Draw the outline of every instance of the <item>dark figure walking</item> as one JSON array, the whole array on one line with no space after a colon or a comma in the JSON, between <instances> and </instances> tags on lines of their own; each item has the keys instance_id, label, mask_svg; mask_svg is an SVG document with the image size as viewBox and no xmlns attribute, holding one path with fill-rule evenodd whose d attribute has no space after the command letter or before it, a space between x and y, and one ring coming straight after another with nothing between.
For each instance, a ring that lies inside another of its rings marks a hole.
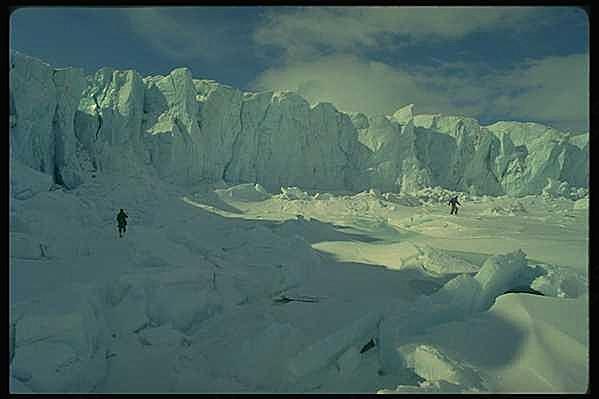
<instances>
[{"instance_id":1,"label":"dark figure walking","mask_svg":"<svg viewBox=\"0 0 599 399\"><path fill-rule=\"evenodd\" d=\"M120 211L117 216L118 229L119 233L119 237L122 237L122 234L127 231L126 230L127 219L128 215L125 213L123 209L120 209Z\"/></svg>"},{"instance_id":2,"label":"dark figure walking","mask_svg":"<svg viewBox=\"0 0 599 399\"><path fill-rule=\"evenodd\" d=\"M451 205L451 208L450 215L457 215L458 211L457 205L461 205L458 200L458 196L455 196L449 200L448 205Z\"/></svg>"}]
</instances>

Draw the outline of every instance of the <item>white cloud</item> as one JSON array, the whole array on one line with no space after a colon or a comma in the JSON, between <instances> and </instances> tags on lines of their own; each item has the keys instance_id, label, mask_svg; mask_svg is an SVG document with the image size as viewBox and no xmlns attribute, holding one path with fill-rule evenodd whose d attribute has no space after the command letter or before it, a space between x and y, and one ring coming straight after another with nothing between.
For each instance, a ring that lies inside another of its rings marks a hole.
<instances>
[{"instance_id":1,"label":"white cloud","mask_svg":"<svg viewBox=\"0 0 599 399\"><path fill-rule=\"evenodd\" d=\"M334 103L339 109L350 112L364 112L370 114L388 114L407 102L416 102L420 104L436 102L435 98L419 88L418 77L406 71L395 69L383 63L366 61L351 55L334 55L307 62L299 62L276 69L271 69L260 75L253 85L254 89L296 90L310 102L324 101Z\"/></svg>"},{"instance_id":2,"label":"white cloud","mask_svg":"<svg viewBox=\"0 0 599 399\"><path fill-rule=\"evenodd\" d=\"M292 62L283 66L265 71L252 83L255 89L281 89L296 90L311 102L323 101L332 102L341 110L351 112L364 112L368 114L390 114L405 104L414 103L418 113L439 113L461 115L477 118L500 115L509 119L547 123L559 128L588 129L588 54L559 57L549 57L538 60L528 60L509 70L497 71L475 64L445 64L441 66L422 68L410 71L378 62L371 62L352 55L336 55L321 57L305 62ZM457 68L462 72L458 77L453 71Z\"/></svg>"},{"instance_id":3,"label":"white cloud","mask_svg":"<svg viewBox=\"0 0 599 399\"><path fill-rule=\"evenodd\" d=\"M470 116L477 118L499 116L506 119L528 120L585 130L588 123L588 54L525 61L510 69L494 70L488 65L468 63L448 63L439 59L434 67L416 67L408 60L401 62L401 45L443 40L458 40L473 32L503 29L512 33L516 30L552 23L546 7L304 7L300 8L273 8L264 15L263 24L255 28L252 42L242 42L231 24L224 24L222 18L211 18L209 11L187 8L140 8L122 9L135 33L150 46L167 57L184 65L195 59L224 66L238 61L242 52L251 53L253 58L271 56L266 49L271 45L284 51L283 59L268 59L272 66L254 80L253 87L257 89L295 89L312 102L328 100L344 111L359 111L371 114L388 114L408 103L416 103L417 113L437 112ZM364 48L400 57L394 66L364 58Z\"/></svg>"},{"instance_id":4,"label":"white cloud","mask_svg":"<svg viewBox=\"0 0 599 399\"><path fill-rule=\"evenodd\" d=\"M497 112L504 112L512 117L521 119L532 118L550 123L563 127L569 127L579 130L588 130L589 111L589 54L575 54L561 57L549 57L538 60L529 60L520 67L501 77L499 81L508 88L524 90L520 93L510 97L502 97L495 102Z\"/></svg>"},{"instance_id":5,"label":"white cloud","mask_svg":"<svg viewBox=\"0 0 599 399\"><path fill-rule=\"evenodd\" d=\"M339 52L353 52L359 47L375 48L380 47L397 46L397 40L391 40L391 36L400 36L404 43L441 40L454 40L462 38L471 32L504 29L525 29L531 25L524 22L528 19L534 17L536 27L550 21L543 17L546 8L540 7L303 7L285 11L276 10L266 13L264 24L255 31L254 39L258 44L275 46L285 50L288 59L299 59L321 54L324 46Z\"/></svg>"}]
</instances>

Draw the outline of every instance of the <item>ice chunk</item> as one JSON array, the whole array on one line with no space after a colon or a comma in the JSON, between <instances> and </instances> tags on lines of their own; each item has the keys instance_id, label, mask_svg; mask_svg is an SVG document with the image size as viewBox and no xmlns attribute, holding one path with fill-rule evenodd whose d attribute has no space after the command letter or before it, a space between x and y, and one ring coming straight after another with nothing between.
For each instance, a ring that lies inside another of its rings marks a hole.
<instances>
[{"instance_id":1,"label":"ice chunk","mask_svg":"<svg viewBox=\"0 0 599 399\"><path fill-rule=\"evenodd\" d=\"M18 322L16 328L16 351L13 365L32 376L26 384L35 391L44 392L88 391L102 379L106 372L106 360L104 356L106 343L106 331L103 320L100 314L90 306L86 305L77 312L45 316L25 314Z\"/></svg>"},{"instance_id":2,"label":"ice chunk","mask_svg":"<svg viewBox=\"0 0 599 399\"><path fill-rule=\"evenodd\" d=\"M564 197L568 197L569 192L570 188L567 182L561 181L548 177L547 180L547 185L543 188L542 193L543 196L553 198Z\"/></svg>"},{"instance_id":3,"label":"ice chunk","mask_svg":"<svg viewBox=\"0 0 599 399\"><path fill-rule=\"evenodd\" d=\"M575 202L573 206L573 209L578 210L585 210L589 209L589 197L587 196L588 197L582 198L580 199Z\"/></svg>"},{"instance_id":4,"label":"ice chunk","mask_svg":"<svg viewBox=\"0 0 599 399\"><path fill-rule=\"evenodd\" d=\"M49 257L49 253L48 246L45 244L27 234L21 233L11 232L9 233L10 251L10 256L15 258L32 259L40 259Z\"/></svg>"},{"instance_id":5,"label":"ice chunk","mask_svg":"<svg viewBox=\"0 0 599 399\"><path fill-rule=\"evenodd\" d=\"M176 347L180 345L185 337L182 333L172 327L171 325L166 324L161 326L153 328L146 328L139 332L140 339L147 345Z\"/></svg>"},{"instance_id":6,"label":"ice chunk","mask_svg":"<svg viewBox=\"0 0 599 399\"><path fill-rule=\"evenodd\" d=\"M448 282L435 293L431 296L431 300L436 303L448 305L451 308L456 309L467 314L478 310L478 304L481 293L481 287L479 282L473 277L465 274L456 277Z\"/></svg>"},{"instance_id":7,"label":"ice chunk","mask_svg":"<svg viewBox=\"0 0 599 399\"><path fill-rule=\"evenodd\" d=\"M53 183L51 175L39 172L25 165L21 162L17 160L11 160L10 169L10 184L11 196L17 199L22 200L28 199L36 195L41 192L48 192L53 185Z\"/></svg>"},{"instance_id":8,"label":"ice chunk","mask_svg":"<svg viewBox=\"0 0 599 399\"><path fill-rule=\"evenodd\" d=\"M451 309L457 312L456 319L460 313L466 315L475 312L486 311L494 302L496 297L515 287L527 286L538 275L528 266L525 253L519 250L505 255L498 255L488 258L475 276L461 275L449 281L430 298L434 303L447 305Z\"/></svg>"},{"instance_id":9,"label":"ice chunk","mask_svg":"<svg viewBox=\"0 0 599 399\"><path fill-rule=\"evenodd\" d=\"M394 389L386 389L378 390L376 394L391 394L414 393L420 394L433 393L479 393L480 390L468 387L465 387L444 381L433 381L435 382L424 381L417 386L403 385L399 385Z\"/></svg>"},{"instance_id":10,"label":"ice chunk","mask_svg":"<svg viewBox=\"0 0 599 399\"><path fill-rule=\"evenodd\" d=\"M528 213L522 202L518 201L512 201L506 204L495 205L486 209L481 213L484 215L492 215L513 216L522 215Z\"/></svg>"},{"instance_id":11,"label":"ice chunk","mask_svg":"<svg viewBox=\"0 0 599 399\"><path fill-rule=\"evenodd\" d=\"M178 330L184 332L192 328L195 323L199 323L211 317L222 310L222 300L217 292L206 288L198 290L197 284L187 284L183 281L168 284L158 281L151 281L145 286L147 313L151 323L155 325L161 325L170 322Z\"/></svg>"},{"instance_id":12,"label":"ice chunk","mask_svg":"<svg viewBox=\"0 0 599 399\"><path fill-rule=\"evenodd\" d=\"M270 198L270 194L259 184L241 184L222 190L215 190L218 194L226 198L237 201L251 202L258 201L263 201Z\"/></svg>"},{"instance_id":13,"label":"ice chunk","mask_svg":"<svg viewBox=\"0 0 599 399\"><path fill-rule=\"evenodd\" d=\"M496 255L486 260L479 272L475 275L474 279L481 285L481 291L476 308L480 311L487 309L493 304L497 296L518 285L522 275L527 272L527 263L526 254L521 250L504 255Z\"/></svg>"},{"instance_id":14,"label":"ice chunk","mask_svg":"<svg viewBox=\"0 0 599 399\"><path fill-rule=\"evenodd\" d=\"M235 366L238 375L243 382L253 386L284 386L287 378L287 370L285 366L288 360L299 350L302 339L302 331L288 323L273 322L255 335L244 340L240 348L238 355L239 360Z\"/></svg>"},{"instance_id":15,"label":"ice chunk","mask_svg":"<svg viewBox=\"0 0 599 399\"><path fill-rule=\"evenodd\" d=\"M419 345L410 345L400 348L400 352L402 352L408 367L414 369L415 373L429 382L444 381L457 385L470 386L478 386L480 383L480 378L474 369L465 365L461 360L452 359L448 355L437 348L430 345L421 344Z\"/></svg>"},{"instance_id":16,"label":"ice chunk","mask_svg":"<svg viewBox=\"0 0 599 399\"><path fill-rule=\"evenodd\" d=\"M316 200L333 200L336 198L333 194L327 193L316 193L313 198Z\"/></svg>"},{"instance_id":17,"label":"ice chunk","mask_svg":"<svg viewBox=\"0 0 599 399\"><path fill-rule=\"evenodd\" d=\"M479 267L468 262L460 258L451 255L446 251L434 248L427 245L419 246L419 255L417 259L426 271L441 275L446 274L469 273L474 273L478 271Z\"/></svg>"},{"instance_id":18,"label":"ice chunk","mask_svg":"<svg viewBox=\"0 0 599 399\"><path fill-rule=\"evenodd\" d=\"M530 285L531 288L547 296L567 298L576 298L588 292L588 281L584 276L571 269L549 265L541 264L540 266L545 272L545 274L538 276Z\"/></svg>"},{"instance_id":19,"label":"ice chunk","mask_svg":"<svg viewBox=\"0 0 599 399\"><path fill-rule=\"evenodd\" d=\"M309 346L292 359L289 364L289 369L294 376L301 377L321 369L351 345L363 341L367 341L370 335L376 335L379 323L381 319L381 315L375 312L364 316L346 327Z\"/></svg>"},{"instance_id":20,"label":"ice chunk","mask_svg":"<svg viewBox=\"0 0 599 399\"><path fill-rule=\"evenodd\" d=\"M134 332L148 325L150 321L146 313L146 306L145 297L132 293L128 295L113 308L107 310L107 316L109 324L117 335L121 335Z\"/></svg>"},{"instance_id":21,"label":"ice chunk","mask_svg":"<svg viewBox=\"0 0 599 399\"><path fill-rule=\"evenodd\" d=\"M289 200L308 200L312 198L309 194L299 188L294 186L295 187L281 187L281 194L282 192L281 198Z\"/></svg>"},{"instance_id":22,"label":"ice chunk","mask_svg":"<svg viewBox=\"0 0 599 399\"><path fill-rule=\"evenodd\" d=\"M410 104L401 108L393 114L393 118L402 124L404 124L408 121L414 118L414 104Z\"/></svg>"}]
</instances>

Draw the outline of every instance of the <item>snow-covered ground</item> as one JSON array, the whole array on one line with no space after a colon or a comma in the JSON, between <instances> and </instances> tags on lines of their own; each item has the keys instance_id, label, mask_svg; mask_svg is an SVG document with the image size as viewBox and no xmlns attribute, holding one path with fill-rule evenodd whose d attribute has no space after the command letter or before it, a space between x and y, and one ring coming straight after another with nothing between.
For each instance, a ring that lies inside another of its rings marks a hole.
<instances>
[{"instance_id":1,"label":"snow-covered ground","mask_svg":"<svg viewBox=\"0 0 599 399\"><path fill-rule=\"evenodd\" d=\"M167 184L149 173L126 176L103 173L69 192L52 185L46 177L16 163L11 172L17 176L10 204L11 391L18 392L404 392L585 392L588 381L588 208L570 199L535 196L518 198L464 197L458 217L449 215L449 208L439 198L382 194L374 191L355 194L314 192L300 188L286 188L279 193L268 193L261 185L206 185L185 189ZM126 236L119 239L114 220L120 207L129 214Z\"/></svg>"},{"instance_id":2,"label":"snow-covered ground","mask_svg":"<svg viewBox=\"0 0 599 399\"><path fill-rule=\"evenodd\" d=\"M574 135L535 123L499 122L485 127L469 117L416 113L411 104L388 116L343 113L329 103L310 104L294 91L249 93L209 80L194 79L190 69L177 68L166 76L147 76L106 67L87 77L80 68L55 68L38 59L11 50L10 79L10 381L13 392L469 392L478 391L580 392L586 390L588 363L588 134ZM121 207L129 214L128 232L119 239L114 218ZM449 215L447 200L456 194L463 205L458 216Z\"/></svg>"}]
</instances>

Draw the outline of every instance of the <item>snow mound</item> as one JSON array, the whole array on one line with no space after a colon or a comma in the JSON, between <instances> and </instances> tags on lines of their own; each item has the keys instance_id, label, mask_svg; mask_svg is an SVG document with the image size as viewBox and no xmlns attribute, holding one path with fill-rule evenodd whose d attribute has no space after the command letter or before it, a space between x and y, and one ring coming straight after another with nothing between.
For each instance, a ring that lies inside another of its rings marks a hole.
<instances>
[{"instance_id":1,"label":"snow mound","mask_svg":"<svg viewBox=\"0 0 599 399\"><path fill-rule=\"evenodd\" d=\"M121 336L133 333L149 325L150 321L146 311L147 307L145 293L141 286L133 282L128 282L124 279L120 279L115 282L104 287L101 297L104 299L107 322L107 325L114 334Z\"/></svg>"},{"instance_id":2,"label":"snow mound","mask_svg":"<svg viewBox=\"0 0 599 399\"><path fill-rule=\"evenodd\" d=\"M422 201L418 198L408 193L402 193L397 194L393 193L383 193L382 196L386 201L395 203L403 206L414 207L422 205Z\"/></svg>"},{"instance_id":3,"label":"snow mound","mask_svg":"<svg viewBox=\"0 0 599 399\"><path fill-rule=\"evenodd\" d=\"M142 330L139 334L139 338L143 343L145 345L157 346L176 347L180 346L185 339L185 335L173 327L169 323L161 326Z\"/></svg>"},{"instance_id":4,"label":"snow mound","mask_svg":"<svg viewBox=\"0 0 599 399\"><path fill-rule=\"evenodd\" d=\"M370 313L347 326L324 338L310 345L290 360L289 369L292 375L298 378L318 371L326 366L344 353L350 346L363 342L367 342L372 336L376 336L379 322L382 316L377 313Z\"/></svg>"},{"instance_id":5,"label":"snow mound","mask_svg":"<svg viewBox=\"0 0 599 399\"><path fill-rule=\"evenodd\" d=\"M209 280L207 278L199 281L176 278L173 282L163 279L150 280L145 287L146 299L146 313L151 324L158 326L169 323L176 329L182 332L187 332L195 325L221 312L223 307L220 295L213 290L208 289Z\"/></svg>"},{"instance_id":6,"label":"snow mound","mask_svg":"<svg viewBox=\"0 0 599 399\"><path fill-rule=\"evenodd\" d=\"M49 191L53 186L52 176L39 172L25 165L21 162L17 160L11 159L10 168L10 183L11 197L21 200L26 200L40 193Z\"/></svg>"},{"instance_id":7,"label":"snow mound","mask_svg":"<svg viewBox=\"0 0 599 399\"><path fill-rule=\"evenodd\" d=\"M403 354L407 367L413 369L416 374L428 382L433 383L442 381L459 386L480 387L481 379L476 370L472 368L460 361L453 359L446 353L434 346L423 344L410 344L400 347L399 351Z\"/></svg>"},{"instance_id":8,"label":"snow mound","mask_svg":"<svg viewBox=\"0 0 599 399\"><path fill-rule=\"evenodd\" d=\"M167 325L184 334L198 324L222 312L223 306L223 300L214 283L213 277L209 272L200 268L186 268L157 269L151 272L144 271L128 274L94 289L101 300L102 306L106 315L107 325L113 332L120 336L141 331L148 327L159 327ZM222 285L222 278L216 281Z\"/></svg>"},{"instance_id":9,"label":"snow mound","mask_svg":"<svg viewBox=\"0 0 599 399\"><path fill-rule=\"evenodd\" d=\"M532 281L530 287L546 296L565 298L576 298L588 292L588 280L582 275L573 270L567 268L544 264L539 265L539 267L543 269L545 273Z\"/></svg>"},{"instance_id":10,"label":"snow mound","mask_svg":"<svg viewBox=\"0 0 599 399\"><path fill-rule=\"evenodd\" d=\"M387 206L382 202L383 198L380 192L373 190L361 192L351 196L345 196L343 197L346 210L351 214L377 213L377 212L382 210Z\"/></svg>"},{"instance_id":11,"label":"snow mound","mask_svg":"<svg viewBox=\"0 0 599 399\"><path fill-rule=\"evenodd\" d=\"M584 197L588 194L588 190L583 187L571 187L567 181L562 181L555 179L551 178L547 178L547 182L546 186L542 190L541 194L544 198L549 199L567 198L575 201Z\"/></svg>"},{"instance_id":12,"label":"snow mound","mask_svg":"<svg viewBox=\"0 0 599 399\"><path fill-rule=\"evenodd\" d=\"M10 253L10 257L25 259L39 259L48 258L50 255L46 244L37 240L29 235L24 233L11 232L9 233Z\"/></svg>"},{"instance_id":13,"label":"snow mound","mask_svg":"<svg viewBox=\"0 0 599 399\"><path fill-rule=\"evenodd\" d=\"M107 332L102 315L94 305L88 303L72 312L46 315L24 314L16 323L16 332L15 355L12 366L17 375L29 389L39 392L90 391L104 378L107 369L105 355Z\"/></svg>"},{"instance_id":14,"label":"snow mound","mask_svg":"<svg viewBox=\"0 0 599 399\"><path fill-rule=\"evenodd\" d=\"M481 285L481 291L478 302L478 310L484 310L491 306L494 302L496 297L519 284L522 278L528 271L528 264L525 253L521 250L504 255L496 255L487 259L480 270L473 278Z\"/></svg>"},{"instance_id":15,"label":"snow mound","mask_svg":"<svg viewBox=\"0 0 599 399\"><path fill-rule=\"evenodd\" d=\"M580 199L574 202L573 209L578 210L588 210L589 208L589 197L587 196L585 197Z\"/></svg>"},{"instance_id":16,"label":"snow mound","mask_svg":"<svg viewBox=\"0 0 599 399\"><path fill-rule=\"evenodd\" d=\"M250 202L254 202L267 200L271 197L269 193L259 184L251 184L241 184L222 190L217 189L215 192L225 198L237 201Z\"/></svg>"},{"instance_id":17,"label":"snow mound","mask_svg":"<svg viewBox=\"0 0 599 399\"><path fill-rule=\"evenodd\" d=\"M454 278L445 284L435 293L431 296L431 300L435 303L445 305L452 310L451 314L456 314L456 317L470 314L479 310L478 304L481 296L481 286L472 276L463 274Z\"/></svg>"},{"instance_id":18,"label":"snow mound","mask_svg":"<svg viewBox=\"0 0 599 399\"><path fill-rule=\"evenodd\" d=\"M384 368L400 370L407 367L426 380L418 386L400 386L395 390L382 390L378 393L420 392L535 391L578 391L585 388L588 365L588 312L585 304L589 297L583 294L574 300L527 294L504 293L507 287L517 287L538 277L540 267L525 267L524 254L518 252L491 257L475 277L462 275L450 281L440 290L430 297L420 297L410 310L398 312L396 316L386 317L380 328L383 353ZM564 378L560 371L564 366L573 371L572 377ZM568 366L548 360L561 358Z\"/></svg>"},{"instance_id":19,"label":"snow mound","mask_svg":"<svg viewBox=\"0 0 599 399\"><path fill-rule=\"evenodd\" d=\"M425 271L437 275L464 273L476 273L480 268L460 258L451 255L446 251L434 248L427 245L422 246L417 246L419 254L414 261L420 264Z\"/></svg>"},{"instance_id":20,"label":"snow mound","mask_svg":"<svg viewBox=\"0 0 599 399\"><path fill-rule=\"evenodd\" d=\"M446 189L439 186L433 187L426 187L416 191L409 193L413 197L417 198L419 200L423 203L438 204L446 204L452 197L458 196L458 199L460 202L469 200L470 196L465 193Z\"/></svg>"},{"instance_id":21,"label":"snow mound","mask_svg":"<svg viewBox=\"0 0 599 399\"><path fill-rule=\"evenodd\" d=\"M505 205L496 205L489 208L485 209L481 212L482 215L491 216L515 216L527 214L528 212L523 203L519 201L512 201Z\"/></svg>"},{"instance_id":22,"label":"snow mound","mask_svg":"<svg viewBox=\"0 0 599 399\"><path fill-rule=\"evenodd\" d=\"M281 187L281 197L282 199L291 200L309 200L313 198L306 192L297 187L293 186L295 187Z\"/></svg>"},{"instance_id":23,"label":"snow mound","mask_svg":"<svg viewBox=\"0 0 599 399\"><path fill-rule=\"evenodd\" d=\"M242 382L251 386L284 386L289 376L285 366L289 358L293 356L298 349L301 341L301 331L289 323L281 323L274 321L255 335L245 338L242 342L239 351L239 356L235 366L236 374Z\"/></svg>"},{"instance_id":24,"label":"snow mound","mask_svg":"<svg viewBox=\"0 0 599 399\"><path fill-rule=\"evenodd\" d=\"M496 255L487 259L475 276L461 275L447 282L441 289L431 296L434 303L447 304L465 314L487 310L494 302L496 297L512 288L522 286L522 280L530 279L530 273L525 253L520 250L504 255Z\"/></svg>"},{"instance_id":25,"label":"snow mound","mask_svg":"<svg viewBox=\"0 0 599 399\"><path fill-rule=\"evenodd\" d=\"M333 194L324 192L326 193L316 193L313 197L313 199L318 200L333 200L336 198Z\"/></svg>"},{"instance_id":26,"label":"snow mound","mask_svg":"<svg viewBox=\"0 0 599 399\"><path fill-rule=\"evenodd\" d=\"M414 344L423 344L440 349L461 365L466 364L477 372L482 378L480 390L488 392L520 392L524 393L557 392L582 392L587 389L589 356L588 347L588 295L573 300L518 293L510 293L500 296L489 310L473 317L430 327L426 333L414 338ZM563 370L569 370L567 377L563 374Z\"/></svg>"},{"instance_id":27,"label":"snow mound","mask_svg":"<svg viewBox=\"0 0 599 399\"><path fill-rule=\"evenodd\" d=\"M391 394L414 393L420 394L433 393L479 393L480 391L474 388L461 386L444 381L435 381L433 382L425 381L416 386L404 385L399 385L394 389L382 389L377 391L377 394Z\"/></svg>"}]
</instances>

